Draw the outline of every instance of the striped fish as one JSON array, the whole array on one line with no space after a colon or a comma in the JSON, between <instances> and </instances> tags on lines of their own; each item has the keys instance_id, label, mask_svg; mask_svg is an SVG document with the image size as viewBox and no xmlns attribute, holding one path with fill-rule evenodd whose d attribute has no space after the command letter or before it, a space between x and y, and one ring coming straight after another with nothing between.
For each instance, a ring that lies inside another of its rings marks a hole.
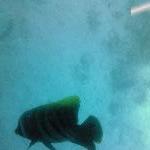
<instances>
[{"instance_id":1,"label":"striped fish","mask_svg":"<svg viewBox=\"0 0 150 150\"><path fill-rule=\"evenodd\" d=\"M71 96L50 104L40 106L32 109L23 113L19 119L18 121L18 125L15 131L16 134L28 139L31 141L28 147L28 149L33 145L38 142L42 142L45 146L51 150L55 150L54 146L51 144L65 141L70 141L70 142L78 144L84 147L89 150L96 150L95 142L100 143L102 139L103 134L101 125L97 118L93 116L89 116L81 125L78 125L78 113L80 104L80 100L78 96Z\"/></svg>"}]
</instances>

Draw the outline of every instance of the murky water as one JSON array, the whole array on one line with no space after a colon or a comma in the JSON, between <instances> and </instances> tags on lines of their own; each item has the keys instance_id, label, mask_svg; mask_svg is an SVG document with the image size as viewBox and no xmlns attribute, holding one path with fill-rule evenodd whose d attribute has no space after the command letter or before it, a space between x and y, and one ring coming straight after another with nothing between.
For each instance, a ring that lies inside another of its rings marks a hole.
<instances>
[{"instance_id":1,"label":"murky water","mask_svg":"<svg viewBox=\"0 0 150 150\"><path fill-rule=\"evenodd\" d=\"M82 0L66 0L62 1L54 0L28 0L24 1L12 0L0 1L0 103L0 147L4 150L26 150L29 141L20 137L15 135L14 130L16 127L18 119L22 112L39 105L55 101L64 97L72 95L78 95L81 99L79 118L80 123L91 114L98 117L103 127L104 135L102 143L96 146L98 150L107 150L111 149L116 150L142 150L140 149L149 150L150 146L150 76L150 41L150 11L131 17L130 12L131 6L138 4L142 1L135 1L129 0L123 1L101 0ZM82 150L83 148L77 145L67 142L53 145L59 150ZM42 144L38 143L31 148L33 150L47 150Z\"/></svg>"}]
</instances>

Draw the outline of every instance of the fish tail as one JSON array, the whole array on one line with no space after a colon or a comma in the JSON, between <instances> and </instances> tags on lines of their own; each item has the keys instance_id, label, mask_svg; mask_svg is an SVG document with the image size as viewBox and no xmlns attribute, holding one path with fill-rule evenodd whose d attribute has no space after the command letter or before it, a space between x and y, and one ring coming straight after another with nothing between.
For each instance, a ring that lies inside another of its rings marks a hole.
<instances>
[{"instance_id":1,"label":"fish tail","mask_svg":"<svg viewBox=\"0 0 150 150\"><path fill-rule=\"evenodd\" d=\"M93 116L89 116L81 125L83 130L85 131L83 132L87 135L85 136L90 138L88 139L92 139L90 140L97 142L95 143L100 143L102 140L103 133L101 125L97 118Z\"/></svg>"}]
</instances>

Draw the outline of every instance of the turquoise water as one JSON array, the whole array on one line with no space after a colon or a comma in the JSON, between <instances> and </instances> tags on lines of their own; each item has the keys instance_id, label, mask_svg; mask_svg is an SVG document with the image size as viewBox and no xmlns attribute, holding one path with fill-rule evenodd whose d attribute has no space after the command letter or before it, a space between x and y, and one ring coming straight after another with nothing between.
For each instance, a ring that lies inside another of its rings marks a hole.
<instances>
[{"instance_id":1,"label":"turquoise water","mask_svg":"<svg viewBox=\"0 0 150 150\"><path fill-rule=\"evenodd\" d=\"M74 0L66 0L62 1L54 0L28 0L24 1L14 0L1 0L0 3L0 103L0 149L5 150L18 150L16 149L26 150L29 141L15 135L14 130L16 127L19 116L25 111L36 106L55 101L64 97L72 95L78 95L81 99L81 103L79 115L79 123L83 122L89 115L96 115L102 124L104 135L102 143L96 146L98 150L142 150L149 150L150 146L150 84L150 50L149 52L150 44L150 24L149 20L150 14L149 12L130 17L130 7L140 3L142 1L130 1L94 0ZM59 150L85 150L81 146L67 142L53 145ZM42 144L38 143L31 148L33 150L47 150Z\"/></svg>"}]
</instances>

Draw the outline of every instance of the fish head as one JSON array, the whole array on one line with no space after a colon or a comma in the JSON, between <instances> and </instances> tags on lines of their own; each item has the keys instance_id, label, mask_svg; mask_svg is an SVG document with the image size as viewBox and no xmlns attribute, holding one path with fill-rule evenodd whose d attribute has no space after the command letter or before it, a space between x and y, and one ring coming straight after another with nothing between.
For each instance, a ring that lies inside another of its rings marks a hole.
<instances>
[{"instance_id":1,"label":"fish head","mask_svg":"<svg viewBox=\"0 0 150 150\"><path fill-rule=\"evenodd\" d=\"M18 122L17 126L15 130L15 134L19 135L20 136L24 137L24 129L22 119L21 117Z\"/></svg>"},{"instance_id":2,"label":"fish head","mask_svg":"<svg viewBox=\"0 0 150 150\"><path fill-rule=\"evenodd\" d=\"M22 132L20 123L18 122L17 128L15 130L15 134L22 136L23 135Z\"/></svg>"}]
</instances>

